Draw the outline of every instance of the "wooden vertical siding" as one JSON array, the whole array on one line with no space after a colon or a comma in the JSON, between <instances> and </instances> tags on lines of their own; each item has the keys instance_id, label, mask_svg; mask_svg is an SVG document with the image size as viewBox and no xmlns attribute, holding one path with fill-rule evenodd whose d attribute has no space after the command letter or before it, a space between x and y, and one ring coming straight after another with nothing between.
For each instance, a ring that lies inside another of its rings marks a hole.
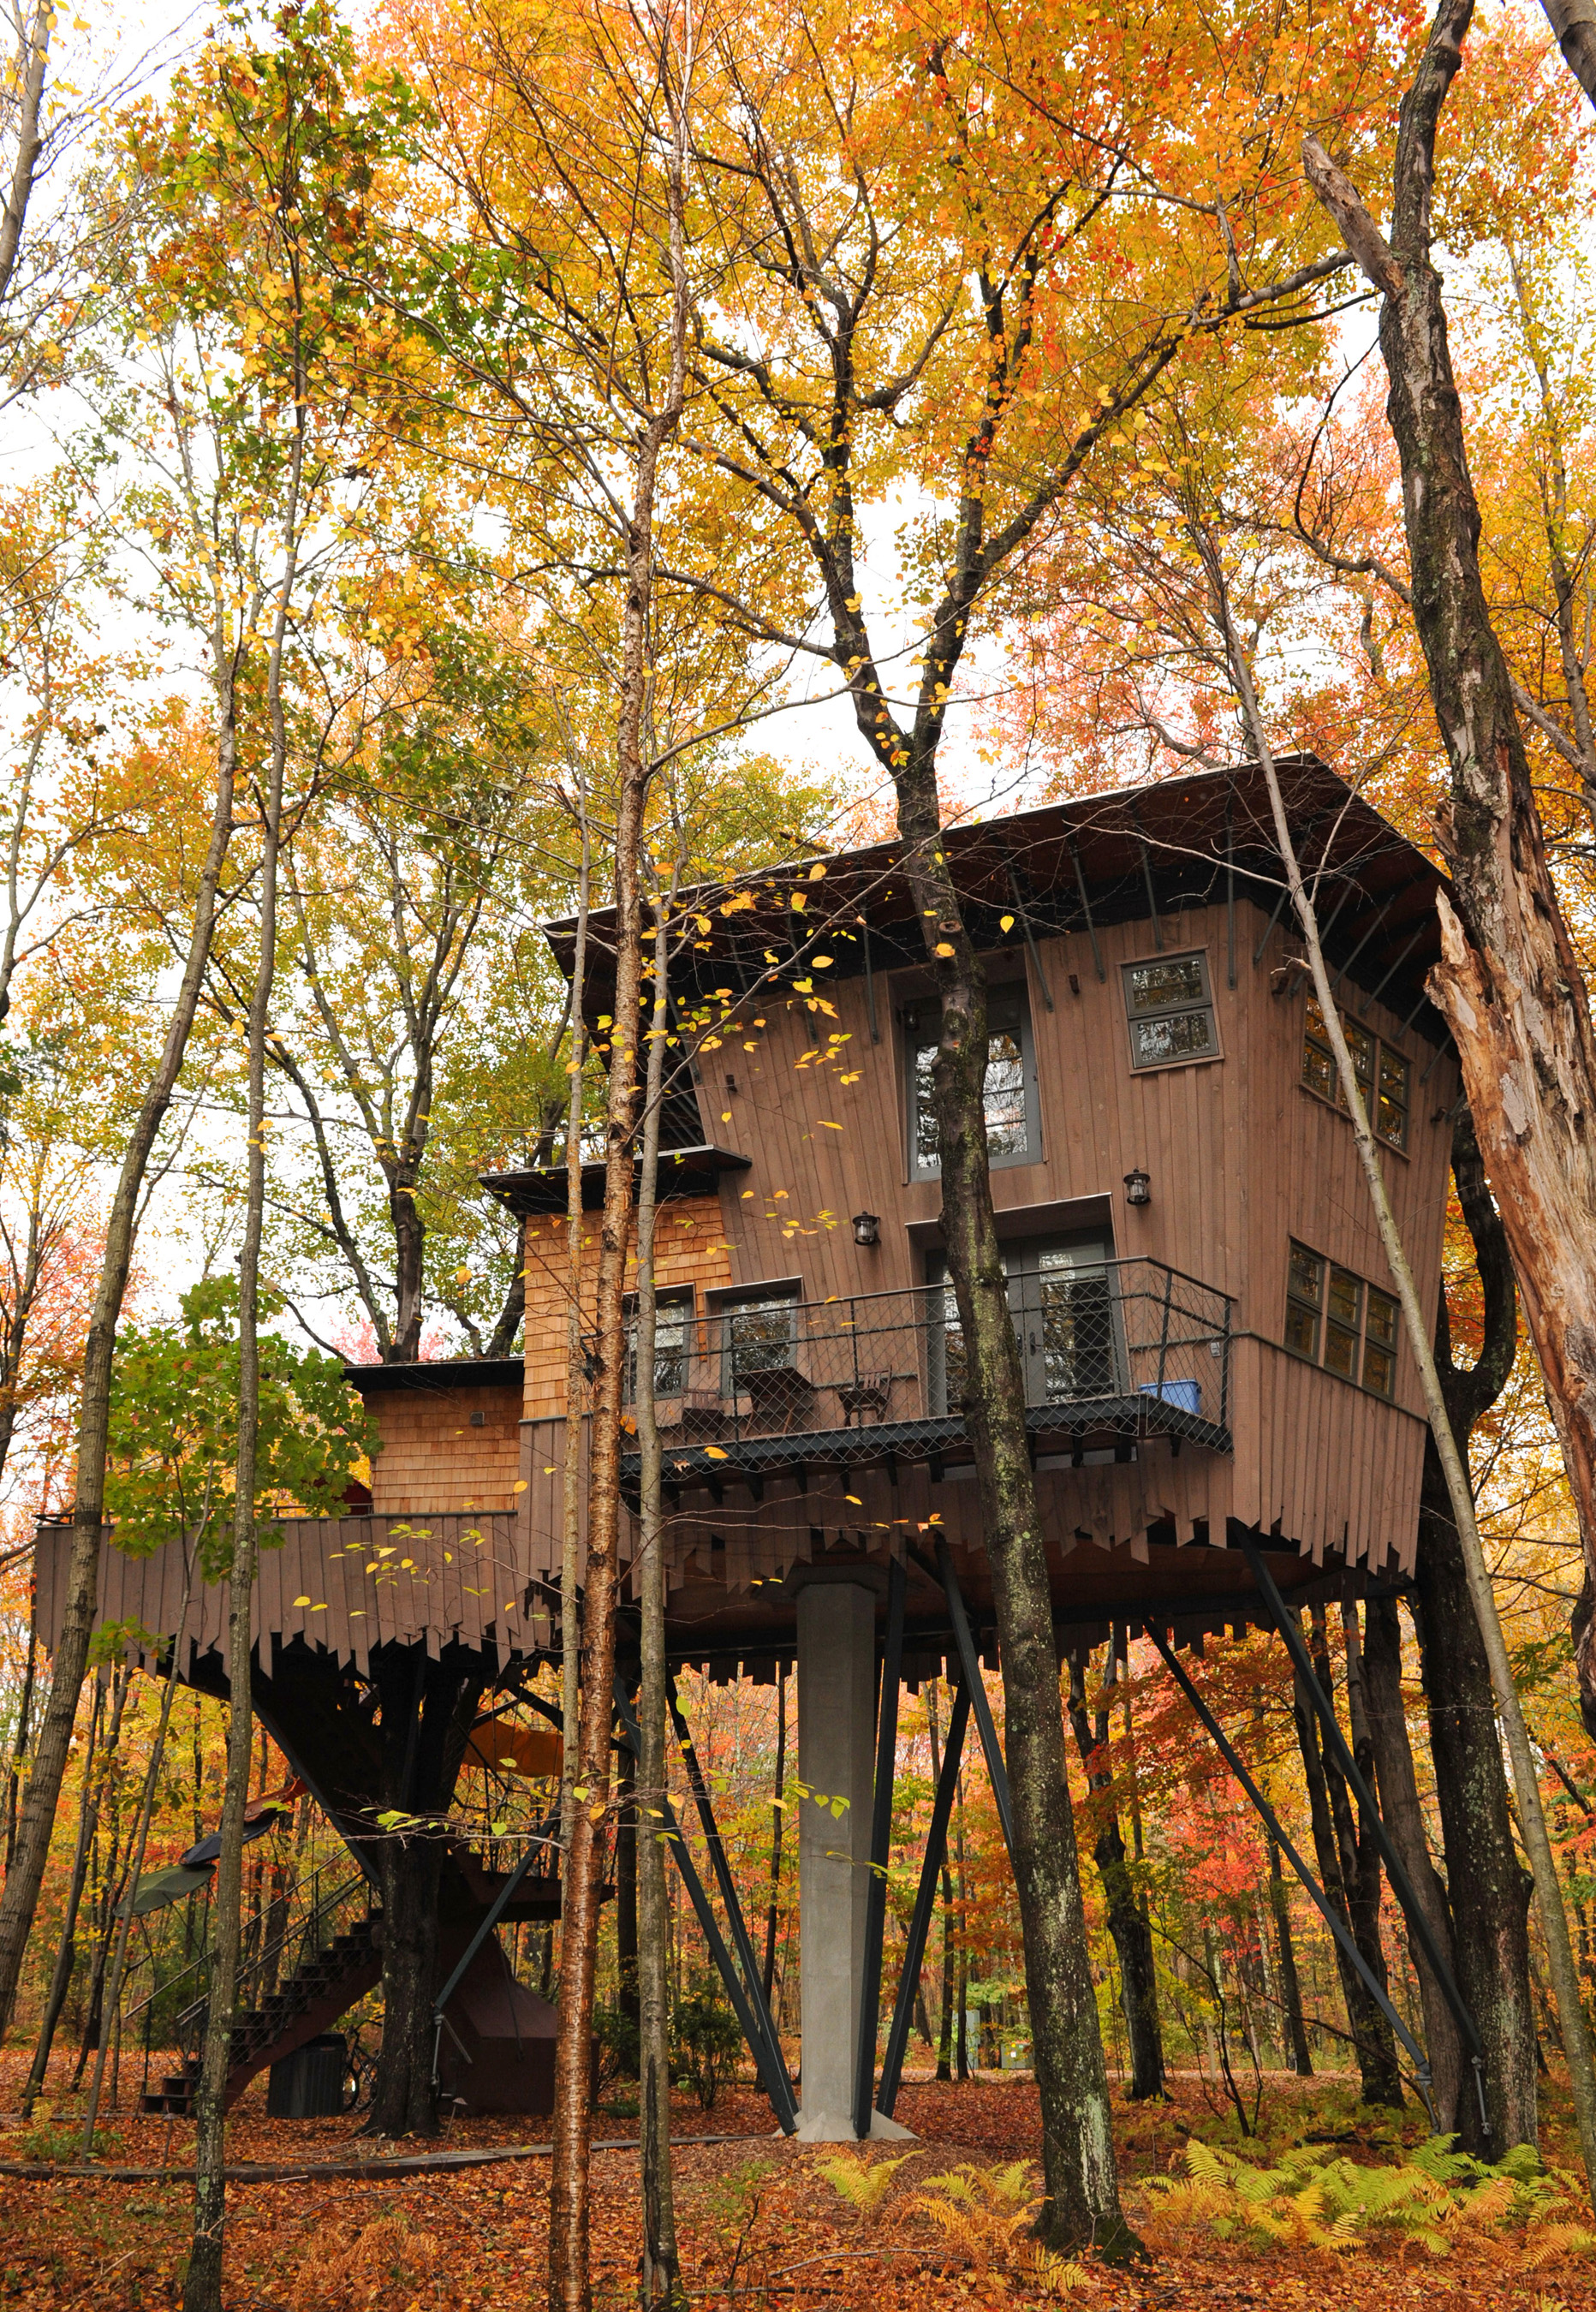
<instances>
[{"instance_id":1,"label":"wooden vertical siding","mask_svg":"<svg viewBox=\"0 0 1596 2312\"><path fill-rule=\"evenodd\" d=\"M1287 1536L1318 1560L1329 1549L1357 1560L1412 1553L1422 1450L1422 1401L1410 1353L1399 1349L1396 1401L1390 1405L1281 1351L1288 1240L1294 1236L1381 1287L1390 1283L1348 1121L1301 1084L1306 976L1293 970L1277 994L1275 975L1295 946L1277 926L1256 968L1251 955L1267 919L1245 897L1237 902L1236 988L1228 987L1225 913L1218 906L1162 916L1162 953L1206 952L1222 1058L1138 1074L1131 1070L1119 966L1158 953L1149 920L1101 928L1103 980L1083 934L1042 941L1039 956L1055 1008L1049 1012L1016 933L992 972L1027 980L1042 1142L1038 1161L994 1169L993 1196L1000 1215L1036 1206L1038 1230L1068 1221L1047 1206L1106 1198L1118 1256L1159 1258L1236 1297L1230 1413L1236 1452L1222 1465L1155 1446L1129 1472L1071 1471L1042 1485L1062 1526L1117 1538L1170 1516L1185 1538L1201 1519L1217 1539L1227 1514ZM923 1241L939 1214L938 1185L908 1179L902 1002L924 983L902 974L876 981L877 1041L871 1038L864 983L854 977L827 989L837 1018L765 999L755 1054L740 1053L725 1139L756 1161L722 1188L722 1207L732 1283L800 1276L805 1299L907 1288L925 1281ZM1455 1069L1386 1010L1347 991L1353 1013L1411 1062L1409 1151L1381 1157L1424 1305L1434 1305L1439 1286ZM1136 1165L1151 1175L1152 1202L1139 1210L1126 1204L1122 1177ZM880 1248L856 1247L848 1222L862 1208L881 1215Z\"/></svg>"},{"instance_id":2,"label":"wooden vertical siding","mask_svg":"<svg viewBox=\"0 0 1596 2312\"><path fill-rule=\"evenodd\" d=\"M548 1637L550 1605L527 1572L513 1516L501 1512L479 1516L416 1513L408 1518L288 1519L263 1528L251 1619L257 1647L303 1641L364 1671L373 1649L383 1643L425 1642L431 1655L453 1642L493 1651L502 1665ZM153 1651L144 1638L171 1642L184 1590L182 1552L174 1542L138 1558L113 1546L109 1533L101 1557L98 1623L129 1624L129 1652L150 1664ZM185 1669L195 1656L225 1653L229 1587L224 1581L200 1587L191 1600L177 1656ZM41 1527L38 1553L40 1628L48 1641L59 1625L71 1539L69 1526Z\"/></svg>"}]
</instances>

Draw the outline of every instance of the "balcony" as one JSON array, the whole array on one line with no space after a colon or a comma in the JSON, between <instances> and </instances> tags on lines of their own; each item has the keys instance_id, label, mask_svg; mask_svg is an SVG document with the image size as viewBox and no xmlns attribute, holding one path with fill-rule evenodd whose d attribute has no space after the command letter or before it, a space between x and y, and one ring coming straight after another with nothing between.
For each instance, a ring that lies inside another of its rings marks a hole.
<instances>
[{"instance_id":1,"label":"balcony","mask_svg":"<svg viewBox=\"0 0 1596 2312\"><path fill-rule=\"evenodd\" d=\"M655 1357L655 1393L667 1488L707 1484L717 1497L729 1476L758 1485L766 1474L908 1461L929 1462L934 1476L970 1458L965 1410L969 1364L951 1284L813 1301L753 1293L705 1318L662 1300ZM1026 1423L1033 1451L1072 1460L1128 1458L1139 1441L1162 1436L1176 1452L1185 1444L1229 1452L1231 1297L1151 1258L1081 1264L1048 1255L1009 1282L1009 1296L1026 1386ZM623 1458L623 1481L634 1491L641 1466L635 1451Z\"/></svg>"}]
</instances>

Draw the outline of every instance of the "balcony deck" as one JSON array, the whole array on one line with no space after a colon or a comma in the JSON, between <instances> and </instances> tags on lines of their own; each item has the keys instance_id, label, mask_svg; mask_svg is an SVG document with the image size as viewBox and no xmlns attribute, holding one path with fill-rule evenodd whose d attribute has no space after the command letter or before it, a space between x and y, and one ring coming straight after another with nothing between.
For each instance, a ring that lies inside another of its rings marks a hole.
<instances>
[{"instance_id":1,"label":"balcony deck","mask_svg":"<svg viewBox=\"0 0 1596 2312\"><path fill-rule=\"evenodd\" d=\"M672 1494L704 1485L717 1498L730 1477L759 1488L767 1476L807 1472L922 1463L936 1476L970 1458L963 1343L951 1287L942 1285L817 1301L749 1297L704 1319L662 1318L654 1365L665 1484ZM1232 1449L1229 1421L1232 1304L1227 1295L1155 1260L1062 1263L1011 1277L1010 1300L1027 1393L1026 1424L1035 1458L1060 1465L1129 1458L1137 1443L1157 1436L1219 1454ZM623 1457L623 1480L631 1491L640 1480L641 1456Z\"/></svg>"}]
</instances>

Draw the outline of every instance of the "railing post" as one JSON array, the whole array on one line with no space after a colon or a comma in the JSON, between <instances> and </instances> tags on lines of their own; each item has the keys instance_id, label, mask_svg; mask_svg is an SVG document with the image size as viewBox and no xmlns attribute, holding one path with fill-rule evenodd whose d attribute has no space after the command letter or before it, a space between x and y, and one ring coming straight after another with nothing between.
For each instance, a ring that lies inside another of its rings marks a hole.
<instances>
[{"instance_id":1,"label":"railing post","mask_svg":"<svg viewBox=\"0 0 1596 2312\"><path fill-rule=\"evenodd\" d=\"M1164 1398L1173 1276L1171 1269L1165 1265L1164 1270L1164 1285L1161 1325L1157 1384L1157 1397L1162 1404Z\"/></svg>"}]
</instances>

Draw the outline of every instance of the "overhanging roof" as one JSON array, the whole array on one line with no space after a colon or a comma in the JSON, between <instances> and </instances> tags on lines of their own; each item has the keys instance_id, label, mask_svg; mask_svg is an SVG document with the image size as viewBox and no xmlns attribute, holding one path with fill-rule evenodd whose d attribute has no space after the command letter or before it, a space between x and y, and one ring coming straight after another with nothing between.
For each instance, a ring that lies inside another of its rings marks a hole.
<instances>
[{"instance_id":1,"label":"overhanging roof","mask_svg":"<svg viewBox=\"0 0 1596 2312\"><path fill-rule=\"evenodd\" d=\"M1265 777L1258 765L1248 764L1048 804L1007 817L949 827L940 836L973 937L981 951L1022 948L1026 935L1079 934L1089 969L1093 928L1236 900L1238 969L1250 965L1261 928L1253 910L1290 917ZM904 869L908 846L899 839L819 860L794 862L689 892L684 904L699 911L698 938L672 960L673 994L682 1006L726 991L734 998L791 978L819 951L830 957L827 977L854 977L927 963L926 948ZM1428 857L1316 757L1290 756L1276 766L1302 871L1314 890L1331 970L1388 1005L1434 1044L1446 1041L1444 1025L1424 995L1425 976L1440 952L1434 897L1445 880ZM593 1024L613 1006L613 910L591 915L583 1014ZM574 918L546 927L557 959L568 978L574 968Z\"/></svg>"},{"instance_id":2,"label":"overhanging roof","mask_svg":"<svg viewBox=\"0 0 1596 2312\"><path fill-rule=\"evenodd\" d=\"M659 1151L656 1195L661 1199L715 1195L722 1172L750 1169L751 1158L706 1143ZM566 1167L561 1164L481 1176L483 1186L518 1216L564 1213L568 1207L568 1183ZM583 1209L597 1210L602 1204L607 1166L601 1159L582 1165Z\"/></svg>"}]
</instances>

